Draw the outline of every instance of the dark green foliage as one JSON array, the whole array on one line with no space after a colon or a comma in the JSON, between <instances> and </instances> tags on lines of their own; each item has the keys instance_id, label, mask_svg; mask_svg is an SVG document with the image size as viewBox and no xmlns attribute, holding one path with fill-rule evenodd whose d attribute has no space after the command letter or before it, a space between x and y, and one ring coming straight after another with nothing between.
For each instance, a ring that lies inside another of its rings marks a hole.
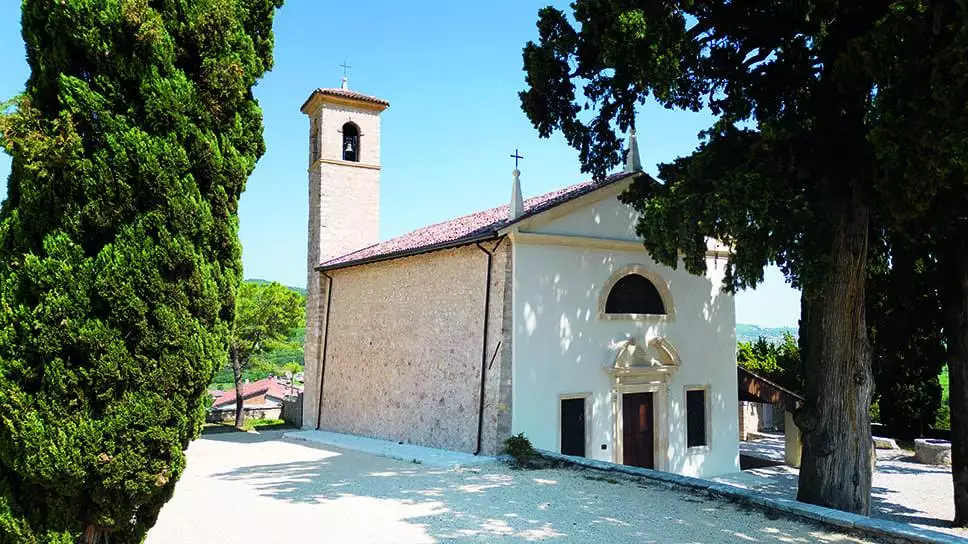
<instances>
[{"instance_id":1,"label":"dark green foliage","mask_svg":"<svg viewBox=\"0 0 968 544\"><path fill-rule=\"evenodd\" d=\"M264 147L261 112L250 90L272 63L272 15L282 0L24 0L22 26L31 73L24 93L0 121L0 142L13 159L7 198L0 211L0 534L4 543L141 542L185 467L184 449L202 427L205 386L225 359L241 268L236 203Z\"/></svg>"},{"instance_id":2,"label":"dark green foliage","mask_svg":"<svg viewBox=\"0 0 968 544\"><path fill-rule=\"evenodd\" d=\"M939 281L936 264L931 258L919 257L904 241L895 239L890 248L886 245L872 257L868 282L867 311L873 354L873 370L875 385L875 400L878 405L880 420L894 436L907 439L922 437L934 424L941 400L939 377L946 359L945 347L941 330L941 309L937 286Z\"/></svg>"},{"instance_id":3,"label":"dark green foliage","mask_svg":"<svg viewBox=\"0 0 968 544\"><path fill-rule=\"evenodd\" d=\"M738 365L789 390L800 393L803 387L803 379L799 347L796 339L791 333L785 333L781 343L771 342L762 337L752 342L739 342L737 350L737 361Z\"/></svg>"},{"instance_id":4,"label":"dark green foliage","mask_svg":"<svg viewBox=\"0 0 968 544\"><path fill-rule=\"evenodd\" d=\"M968 51L968 5L959 0L898 0L892 4L892 14L863 48L867 53L864 64L878 82L872 138L879 168L876 195L883 203L883 220L919 258L937 263L936 286L940 294L941 319L950 383L949 409L946 418L951 430L955 525L968 527L968 110L964 104L968 91L968 70L964 70Z\"/></svg>"},{"instance_id":5,"label":"dark green foliage","mask_svg":"<svg viewBox=\"0 0 968 544\"><path fill-rule=\"evenodd\" d=\"M256 356L259 361L275 371L282 369L288 365L293 364L297 365L301 371L304 364L304 347L305 327L295 327L288 337L281 340L270 349ZM300 299L299 305L301 309L305 309L305 297Z\"/></svg>"},{"instance_id":6,"label":"dark green foliage","mask_svg":"<svg viewBox=\"0 0 968 544\"><path fill-rule=\"evenodd\" d=\"M538 453L533 447L530 441L522 432L518 434L508 437L505 441L504 453L512 457L517 466L523 468L529 467L534 459L538 458Z\"/></svg>"},{"instance_id":7,"label":"dark green foliage","mask_svg":"<svg viewBox=\"0 0 968 544\"><path fill-rule=\"evenodd\" d=\"M269 280L254 278L250 279L246 279L245 282L249 283L260 284L268 284L273 282ZM289 289L293 291L298 293L303 296L306 296L307 292L306 288L290 286L285 286Z\"/></svg>"},{"instance_id":8,"label":"dark green foliage","mask_svg":"<svg viewBox=\"0 0 968 544\"><path fill-rule=\"evenodd\" d=\"M942 391L942 401L937 413L936 419L933 428L943 430L950 430L950 411L949 372L946 366L939 377L939 381Z\"/></svg>"},{"instance_id":9,"label":"dark green foliage","mask_svg":"<svg viewBox=\"0 0 968 544\"><path fill-rule=\"evenodd\" d=\"M297 327L289 337L278 342L274 342L262 352L253 355L247 367L242 370L242 381L257 381L270 376L283 376L288 370L293 373L303 371L304 367L304 351L303 347L305 331L304 327ZM213 378L211 384L221 388L232 386L234 382L234 376L232 368L228 365L219 370Z\"/></svg>"},{"instance_id":10,"label":"dark green foliage","mask_svg":"<svg viewBox=\"0 0 968 544\"><path fill-rule=\"evenodd\" d=\"M242 381L246 370L264 370L268 376L274 369L273 365L264 358L267 354L282 350L302 349L287 341L297 328L304 326L305 308L305 296L275 282L263 283L244 282L237 295L235 318L229 344L229 364L233 372L233 380L236 390L236 426L243 427L243 410Z\"/></svg>"},{"instance_id":11,"label":"dark green foliage","mask_svg":"<svg viewBox=\"0 0 968 544\"><path fill-rule=\"evenodd\" d=\"M235 326L232 336L232 346L238 353L243 369L249 367L270 373L280 371L285 372L284 367L289 363L303 364L302 344L304 340L305 296L278 283L260 283L245 282L238 292Z\"/></svg>"}]
</instances>

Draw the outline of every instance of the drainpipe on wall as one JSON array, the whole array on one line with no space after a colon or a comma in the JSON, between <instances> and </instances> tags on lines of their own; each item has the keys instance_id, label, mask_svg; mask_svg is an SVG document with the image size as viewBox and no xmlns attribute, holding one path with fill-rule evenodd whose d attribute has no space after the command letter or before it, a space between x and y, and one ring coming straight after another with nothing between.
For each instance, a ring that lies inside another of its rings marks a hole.
<instances>
[{"instance_id":1,"label":"drainpipe on wall","mask_svg":"<svg viewBox=\"0 0 968 544\"><path fill-rule=\"evenodd\" d=\"M484 418L485 394L487 362L488 329L489 313L489 307L491 288L491 269L493 254L503 242L506 236L502 236L490 251L486 250L479 241L476 244L479 249L487 255L486 281L484 303L483 332L482 337L483 337L481 361L481 369L477 434L476 447L474 455L480 455L482 448L483 420Z\"/></svg>"},{"instance_id":2,"label":"drainpipe on wall","mask_svg":"<svg viewBox=\"0 0 968 544\"><path fill-rule=\"evenodd\" d=\"M325 374L326 359L328 344L328 332L330 321L330 311L332 298L333 282L333 278L324 272L320 273L328 279L327 298L323 339L323 346L320 361L320 373L317 412L317 419L316 430L320 430L321 417L323 400L323 390Z\"/></svg>"}]
</instances>

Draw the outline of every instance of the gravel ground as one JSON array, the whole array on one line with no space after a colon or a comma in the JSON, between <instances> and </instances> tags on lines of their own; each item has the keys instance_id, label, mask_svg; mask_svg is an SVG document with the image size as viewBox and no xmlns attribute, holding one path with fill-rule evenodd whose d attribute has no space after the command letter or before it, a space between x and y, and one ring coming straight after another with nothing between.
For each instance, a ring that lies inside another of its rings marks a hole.
<instances>
[{"instance_id":1,"label":"gravel ground","mask_svg":"<svg viewBox=\"0 0 968 544\"><path fill-rule=\"evenodd\" d=\"M926 465L914 462L913 452L902 450L878 450L878 457L872 483L872 516L901 522L932 530L968 537L968 530L951 528L949 523L953 518L953 492L950 467ZM749 470L739 474L720 477L713 480L759 490L761 493L796 498L798 471L790 466L782 465L774 467ZM740 443L741 453L765 459L783 459L783 439L768 438Z\"/></svg>"},{"instance_id":2,"label":"gravel ground","mask_svg":"<svg viewBox=\"0 0 968 544\"><path fill-rule=\"evenodd\" d=\"M497 463L469 469L448 470L327 447L314 447L282 440L280 430L258 434L234 433L207 435L189 447L187 469L148 537L147 544L230 542L247 543L426 543L462 540L519 542L549 540L583 543L653 542L672 543L759 542L866 542L814 525L785 518L770 519L764 513L695 494L573 469L518 471Z\"/></svg>"}]
</instances>

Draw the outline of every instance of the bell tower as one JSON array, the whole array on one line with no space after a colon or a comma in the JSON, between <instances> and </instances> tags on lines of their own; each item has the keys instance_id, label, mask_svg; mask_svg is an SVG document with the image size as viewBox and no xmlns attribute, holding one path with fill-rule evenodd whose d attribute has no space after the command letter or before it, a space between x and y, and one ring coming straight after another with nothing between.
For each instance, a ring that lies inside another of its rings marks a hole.
<instances>
[{"instance_id":1,"label":"bell tower","mask_svg":"<svg viewBox=\"0 0 968 544\"><path fill-rule=\"evenodd\" d=\"M380 114L390 106L388 101L350 90L345 76L340 88L323 88L314 90L300 110L309 117L309 234L308 263L309 285L314 281L315 267L323 262L379 242L380 131Z\"/></svg>"},{"instance_id":2,"label":"bell tower","mask_svg":"<svg viewBox=\"0 0 968 544\"><path fill-rule=\"evenodd\" d=\"M323 386L320 359L322 334L328 301L334 285L315 269L321 263L379 242L380 131L380 114L390 106L388 101L350 90L345 75L341 87L315 89L300 109L309 118L309 138L308 161L309 198L306 337L305 345L306 377L302 428L311 428L319 425L318 410L319 388Z\"/></svg>"}]
</instances>

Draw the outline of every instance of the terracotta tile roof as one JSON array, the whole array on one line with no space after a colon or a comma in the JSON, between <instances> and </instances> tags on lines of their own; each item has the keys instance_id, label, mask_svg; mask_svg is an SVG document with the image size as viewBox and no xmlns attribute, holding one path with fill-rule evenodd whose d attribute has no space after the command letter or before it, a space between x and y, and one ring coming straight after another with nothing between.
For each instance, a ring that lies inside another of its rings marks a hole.
<instances>
[{"instance_id":1,"label":"terracotta tile roof","mask_svg":"<svg viewBox=\"0 0 968 544\"><path fill-rule=\"evenodd\" d=\"M313 97L319 94L344 98L381 105L389 108L390 103L386 100L347 89L339 88L317 88L311 93L309 97L304 103L302 109L311 101Z\"/></svg>"},{"instance_id":2,"label":"terracotta tile roof","mask_svg":"<svg viewBox=\"0 0 968 544\"><path fill-rule=\"evenodd\" d=\"M588 181L567 187L528 199L524 201L524 214L512 222L508 220L508 205L504 205L428 226L324 262L318 268L322 270L341 268L378 260L388 260L397 257L463 245L484 239L495 237L499 229L540 213L603 187L628 178L631 174L625 172L610 176L601 182Z\"/></svg>"},{"instance_id":3,"label":"terracotta tile roof","mask_svg":"<svg viewBox=\"0 0 968 544\"><path fill-rule=\"evenodd\" d=\"M289 386L279 383L274 377L270 377L243 385L243 400L255 396L263 394L276 398L285 398L289 393ZM234 388L225 392L214 400L213 407L219 407L229 405L234 405L236 400L236 392ZM298 391L298 388L293 388L294 392Z\"/></svg>"}]
</instances>

